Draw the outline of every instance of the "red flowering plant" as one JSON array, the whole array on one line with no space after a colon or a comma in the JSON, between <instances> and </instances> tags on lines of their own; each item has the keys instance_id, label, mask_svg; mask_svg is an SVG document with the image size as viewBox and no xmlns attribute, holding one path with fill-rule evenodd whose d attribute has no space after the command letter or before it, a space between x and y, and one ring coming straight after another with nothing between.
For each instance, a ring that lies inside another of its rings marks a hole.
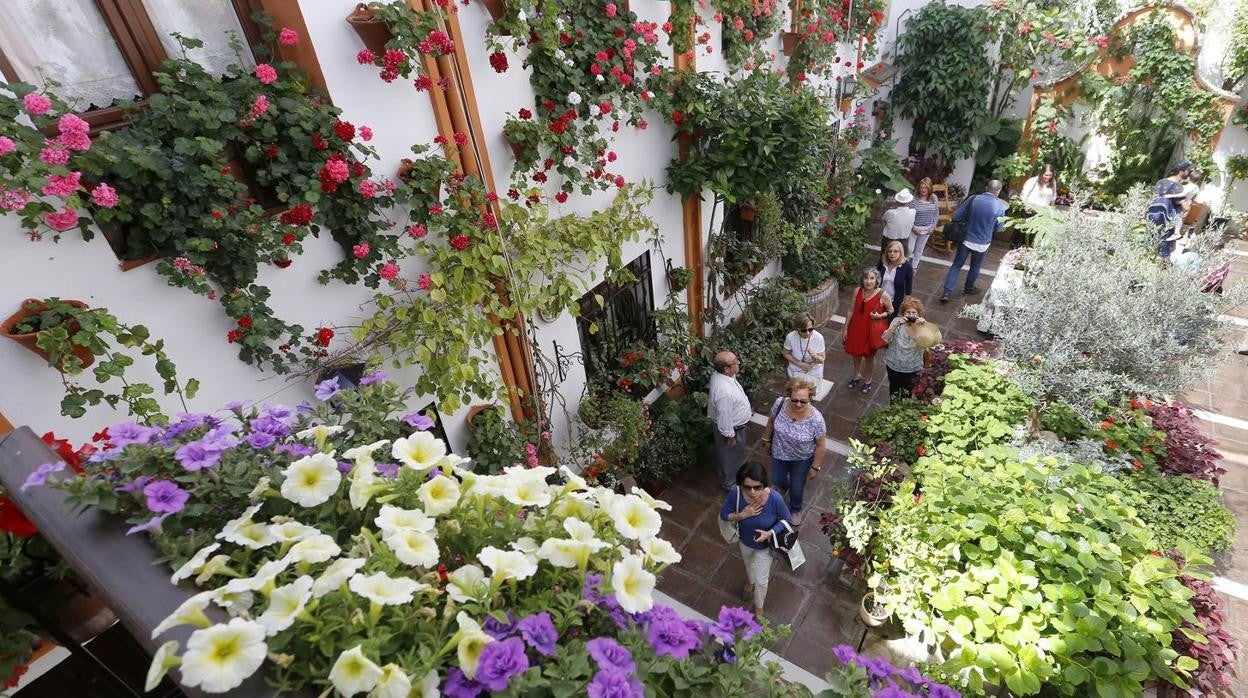
<instances>
[{"instance_id":1,"label":"red flowering plant","mask_svg":"<svg viewBox=\"0 0 1248 698\"><path fill-rule=\"evenodd\" d=\"M440 9L425 11L414 10L406 0L396 0L392 2L371 2L366 6L374 13L374 17L385 25L391 35L382 53L378 54L368 48L361 49L355 58L360 65L373 65L381 69L379 76L384 82L392 82L399 78L408 78L414 73L420 78L428 79L420 60L422 55L442 56L455 53L454 43L442 28L439 19ZM458 10L454 3L443 2L450 12Z\"/></svg>"},{"instance_id":2,"label":"red flowering plant","mask_svg":"<svg viewBox=\"0 0 1248 698\"><path fill-rule=\"evenodd\" d=\"M605 261L607 278L618 279L625 273L619 246L654 227L642 211L651 198L646 188L625 186L610 206L589 216L549 217L547 206L538 192L513 190L502 198L487 189L479 178L456 173L447 158L415 147L416 158L400 197L413 202L404 232L415 241L414 250L429 266L413 283L401 282L374 296L377 312L353 329L355 343L338 350L328 359L328 364L383 349L399 365L417 363L424 368L413 387L418 393L435 395L446 411L474 398L494 398L501 388L483 350L501 333L520 331L510 320L518 314L556 316L575 307L584 292L589 271Z\"/></svg>"},{"instance_id":3,"label":"red flowering plant","mask_svg":"<svg viewBox=\"0 0 1248 698\"><path fill-rule=\"evenodd\" d=\"M950 359L952 355L964 355L968 362L974 364L983 363L996 352L996 344L989 341L980 342L969 340L949 340L930 349L930 363L924 367L914 385L913 394L919 400L930 403L935 398L939 397L943 390L945 376L956 367Z\"/></svg>"},{"instance_id":4,"label":"red flowering plant","mask_svg":"<svg viewBox=\"0 0 1248 698\"><path fill-rule=\"evenodd\" d=\"M542 185L552 169L563 177L560 188L567 193L578 187L583 193L623 185L623 178L611 173L614 154L610 152L610 135L626 125L643 129L648 126L643 116L650 78L661 70L662 56L658 46L658 24L639 20L622 2L586 2L570 7L527 0L506 3L506 14L491 24L487 42L494 52L491 62L496 70L507 67L506 52L528 48L522 65L530 70L530 84L534 92L534 110L522 109L509 118L503 132L518 150L514 174Z\"/></svg>"},{"instance_id":5,"label":"red flowering plant","mask_svg":"<svg viewBox=\"0 0 1248 698\"><path fill-rule=\"evenodd\" d=\"M1098 404L1097 413L1103 417L1096 426L1097 431L1095 438L1102 440L1107 455L1129 461L1132 469L1136 471L1148 470L1155 471L1166 452L1165 445L1166 432L1157 429L1144 409L1152 406L1151 400L1133 400L1121 405L1110 406L1102 402Z\"/></svg>"},{"instance_id":6,"label":"red flowering plant","mask_svg":"<svg viewBox=\"0 0 1248 698\"><path fill-rule=\"evenodd\" d=\"M738 69L747 65L760 66L767 62L769 57L762 49L763 43L780 29L783 13L779 0L711 0L716 12L715 16L722 24L722 41L725 60L731 68ZM709 45L707 52L711 52Z\"/></svg>"},{"instance_id":7,"label":"red flowering plant","mask_svg":"<svg viewBox=\"0 0 1248 698\"><path fill-rule=\"evenodd\" d=\"M75 115L66 103L51 92L39 91L29 84L0 82L0 145L0 215L17 214L33 240L47 230L58 240L61 233L90 220L91 211L115 207L118 202L117 191L103 180L84 178L80 163L82 156L92 145L87 122Z\"/></svg>"},{"instance_id":8,"label":"red flowering plant","mask_svg":"<svg viewBox=\"0 0 1248 698\"><path fill-rule=\"evenodd\" d=\"M795 24L800 39L785 68L791 80L800 81L811 75L856 74L863 66L857 57L874 55L877 34L885 18L885 5L883 0L871 0L855 3L851 12L849 0L807 0L801 4ZM852 53L840 54L846 44L852 47Z\"/></svg>"}]
</instances>

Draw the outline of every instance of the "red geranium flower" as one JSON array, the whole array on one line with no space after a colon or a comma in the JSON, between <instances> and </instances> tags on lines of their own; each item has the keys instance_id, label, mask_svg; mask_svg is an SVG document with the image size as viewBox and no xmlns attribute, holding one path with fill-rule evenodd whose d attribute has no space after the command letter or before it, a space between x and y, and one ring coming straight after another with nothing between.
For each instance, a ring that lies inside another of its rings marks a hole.
<instances>
[{"instance_id":1,"label":"red geranium flower","mask_svg":"<svg viewBox=\"0 0 1248 698\"><path fill-rule=\"evenodd\" d=\"M451 247L459 251L465 250L469 247L471 242L469 237L463 234L459 234L451 238L450 243Z\"/></svg>"},{"instance_id":2,"label":"red geranium flower","mask_svg":"<svg viewBox=\"0 0 1248 698\"><path fill-rule=\"evenodd\" d=\"M304 226L310 223L313 213L312 207L306 203L301 203L292 207L280 215L279 220L285 224L299 226Z\"/></svg>"},{"instance_id":3,"label":"red geranium flower","mask_svg":"<svg viewBox=\"0 0 1248 698\"><path fill-rule=\"evenodd\" d=\"M341 140L346 141L350 141L354 139L356 131L354 125L348 121L336 120L334 124L334 134Z\"/></svg>"},{"instance_id":4,"label":"red geranium flower","mask_svg":"<svg viewBox=\"0 0 1248 698\"><path fill-rule=\"evenodd\" d=\"M38 533L38 529L34 525L11 500L8 496L0 495L0 531L6 532L22 538L28 538Z\"/></svg>"},{"instance_id":5,"label":"red geranium flower","mask_svg":"<svg viewBox=\"0 0 1248 698\"><path fill-rule=\"evenodd\" d=\"M244 315L239 318L237 323L240 328L245 329L249 329L253 327L253 318L249 315Z\"/></svg>"},{"instance_id":6,"label":"red geranium flower","mask_svg":"<svg viewBox=\"0 0 1248 698\"><path fill-rule=\"evenodd\" d=\"M245 334L242 330L237 329L227 332L227 343L234 343L240 341L244 338Z\"/></svg>"},{"instance_id":7,"label":"red geranium flower","mask_svg":"<svg viewBox=\"0 0 1248 698\"><path fill-rule=\"evenodd\" d=\"M334 336L335 332L331 329L326 327L322 327L318 329L316 337L316 343L323 347L327 347Z\"/></svg>"},{"instance_id":8,"label":"red geranium flower","mask_svg":"<svg viewBox=\"0 0 1248 698\"><path fill-rule=\"evenodd\" d=\"M500 51L496 51L489 56L489 62L492 68L498 73L504 73L508 68L508 60L506 55Z\"/></svg>"}]
</instances>

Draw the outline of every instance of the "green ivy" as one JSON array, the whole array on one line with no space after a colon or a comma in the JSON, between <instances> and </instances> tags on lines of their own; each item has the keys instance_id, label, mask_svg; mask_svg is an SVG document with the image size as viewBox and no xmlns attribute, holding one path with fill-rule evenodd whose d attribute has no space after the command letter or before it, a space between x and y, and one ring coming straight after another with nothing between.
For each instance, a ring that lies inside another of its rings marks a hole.
<instances>
[{"instance_id":1,"label":"green ivy","mask_svg":"<svg viewBox=\"0 0 1248 698\"><path fill-rule=\"evenodd\" d=\"M1157 550L1165 551L1179 547L1182 540L1206 554L1226 552L1234 541L1237 526L1233 515L1222 502L1219 490L1212 483L1183 476L1167 476L1146 471L1130 477L1128 486L1122 490L1122 500L1133 509L1154 535Z\"/></svg>"},{"instance_id":2,"label":"green ivy","mask_svg":"<svg viewBox=\"0 0 1248 698\"><path fill-rule=\"evenodd\" d=\"M933 399L932 404L939 407L931 416L927 424L927 431L942 452L947 454L970 453L978 449L1008 442L1013 435L1015 427L1023 423L1031 408L1033 401L1014 385L995 362L973 363L964 356L955 354L949 357L955 368L945 376L944 389L940 397Z\"/></svg>"}]
</instances>

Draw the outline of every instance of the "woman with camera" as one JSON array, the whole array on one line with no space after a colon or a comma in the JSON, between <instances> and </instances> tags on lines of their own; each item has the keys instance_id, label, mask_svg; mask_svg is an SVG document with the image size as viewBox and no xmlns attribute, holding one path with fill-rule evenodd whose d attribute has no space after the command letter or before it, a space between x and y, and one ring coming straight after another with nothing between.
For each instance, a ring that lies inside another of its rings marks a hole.
<instances>
[{"instance_id":1,"label":"woman with camera","mask_svg":"<svg viewBox=\"0 0 1248 698\"><path fill-rule=\"evenodd\" d=\"M923 308L922 302L913 296L906 296L899 305L899 313L882 336L889 344L884 358L889 383L890 401L910 396L915 382L923 367L923 352L940 341L939 330L922 318Z\"/></svg>"}]
</instances>

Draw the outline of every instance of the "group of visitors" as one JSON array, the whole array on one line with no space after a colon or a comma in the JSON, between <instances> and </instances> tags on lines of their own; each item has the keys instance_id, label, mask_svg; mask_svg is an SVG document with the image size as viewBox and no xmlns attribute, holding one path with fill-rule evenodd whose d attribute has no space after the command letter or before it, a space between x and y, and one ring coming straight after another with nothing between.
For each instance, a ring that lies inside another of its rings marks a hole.
<instances>
[{"instance_id":1,"label":"group of visitors","mask_svg":"<svg viewBox=\"0 0 1248 698\"><path fill-rule=\"evenodd\" d=\"M1200 174L1195 171L1191 162L1185 160L1177 163L1170 168L1166 176L1157 182L1154 197L1150 203L1146 213L1147 220L1154 226L1158 242L1158 255L1164 265L1169 263L1177 241L1182 237L1185 218L1200 188L1199 184Z\"/></svg>"}]
</instances>

